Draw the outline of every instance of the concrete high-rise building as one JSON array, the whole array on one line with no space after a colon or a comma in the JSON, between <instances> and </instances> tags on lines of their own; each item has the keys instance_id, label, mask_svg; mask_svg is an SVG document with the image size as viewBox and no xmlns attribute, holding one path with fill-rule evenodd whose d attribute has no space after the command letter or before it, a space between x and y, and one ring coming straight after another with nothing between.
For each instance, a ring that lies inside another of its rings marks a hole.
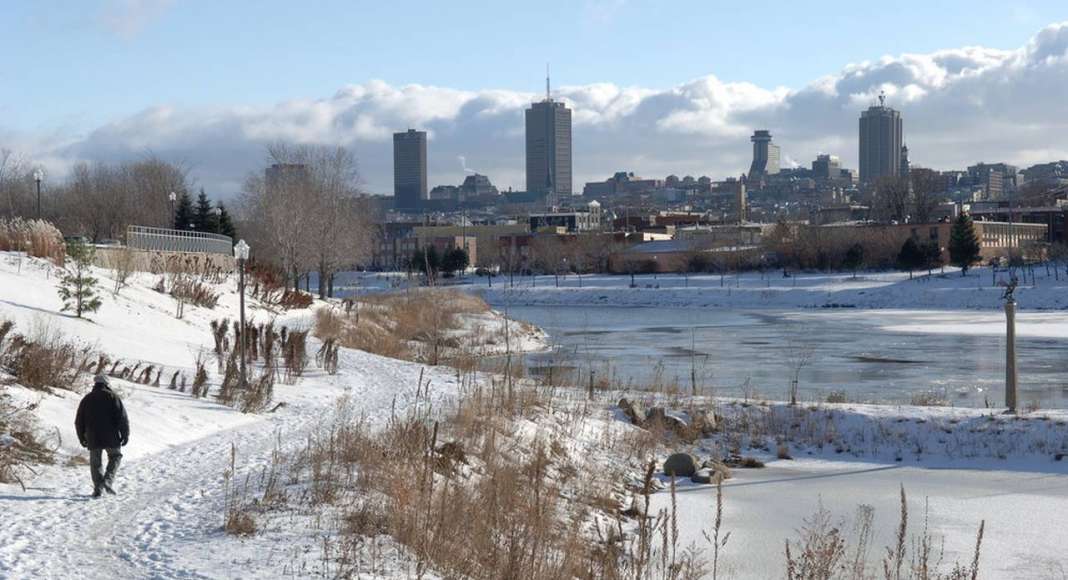
<instances>
[{"instance_id":1,"label":"concrete high-rise building","mask_svg":"<svg viewBox=\"0 0 1068 580\"><path fill-rule=\"evenodd\" d=\"M835 179L839 179L841 172L841 164L840 160L837 156L826 154L819 154L811 165L813 176L817 181L823 181Z\"/></svg>"},{"instance_id":2,"label":"concrete high-rise building","mask_svg":"<svg viewBox=\"0 0 1068 580\"><path fill-rule=\"evenodd\" d=\"M758 181L768 176L779 173L780 167L780 148L772 143L772 136L768 130L756 130L751 138L753 145L753 160L748 175L749 181Z\"/></svg>"},{"instance_id":3,"label":"concrete high-rise building","mask_svg":"<svg viewBox=\"0 0 1068 580\"><path fill-rule=\"evenodd\" d=\"M285 194L283 193L294 191L304 183L309 177L307 167L303 164L277 163L268 167L265 171L265 183L268 194Z\"/></svg>"},{"instance_id":4,"label":"concrete high-rise building","mask_svg":"<svg viewBox=\"0 0 1068 580\"><path fill-rule=\"evenodd\" d=\"M901 150L899 172L899 176L905 178L909 177L911 165L909 158L909 152L907 146L902 145Z\"/></svg>"},{"instance_id":5,"label":"concrete high-rise building","mask_svg":"<svg viewBox=\"0 0 1068 580\"><path fill-rule=\"evenodd\" d=\"M546 81L546 97L543 101L534 103L525 112L526 156L526 187L528 192L546 193L546 205L557 206L559 196L569 196L573 194L572 171L572 113L563 102L553 101L549 89L549 80L547 76Z\"/></svg>"},{"instance_id":6,"label":"concrete high-rise building","mask_svg":"<svg viewBox=\"0 0 1068 580\"><path fill-rule=\"evenodd\" d=\"M394 207L398 209L418 209L424 200L428 199L427 180L427 145L426 132L410 129L405 132L394 133L393 137L394 149Z\"/></svg>"},{"instance_id":7,"label":"concrete high-rise building","mask_svg":"<svg viewBox=\"0 0 1068 580\"><path fill-rule=\"evenodd\" d=\"M870 184L882 177L890 177L900 175L902 165L901 160L903 141L902 120L899 112L885 105L885 95L880 94L879 103L862 112L859 123L859 178L862 183Z\"/></svg>"}]
</instances>

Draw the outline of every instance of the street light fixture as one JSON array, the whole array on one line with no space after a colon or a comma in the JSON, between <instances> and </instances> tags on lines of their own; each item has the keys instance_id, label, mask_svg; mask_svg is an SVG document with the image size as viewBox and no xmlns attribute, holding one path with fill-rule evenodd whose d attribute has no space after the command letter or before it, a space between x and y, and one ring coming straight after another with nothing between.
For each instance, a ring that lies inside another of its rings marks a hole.
<instances>
[{"instance_id":1,"label":"street light fixture","mask_svg":"<svg viewBox=\"0 0 1068 580\"><path fill-rule=\"evenodd\" d=\"M171 191L168 196L168 199L170 203L171 209L171 224L173 228L175 218L175 203L177 199L177 194L173 191Z\"/></svg>"},{"instance_id":2,"label":"street light fixture","mask_svg":"<svg viewBox=\"0 0 1068 580\"><path fill-rule=\"evenodd\" d=\"M238 263L239 277L240 309L240 334L239 338L240 348L240 384L242 388L247 387L246 362L246 353L247 331L245 320L245 267L249 254L249 246L242 238L234 247L234 256Z\"/></svg>"},{"instance_id":3,"label":"street light fixture","mask_svg":"<svg viewBox=\"0 0 1068 580\"><path fill-rule=\"evenodd\" d=\"M33 178L36 183L37 201L36 211L37 219L41 219L41 183L44 177L44 173L40 168L33 171Z\"/></svg>"}]
</instances>

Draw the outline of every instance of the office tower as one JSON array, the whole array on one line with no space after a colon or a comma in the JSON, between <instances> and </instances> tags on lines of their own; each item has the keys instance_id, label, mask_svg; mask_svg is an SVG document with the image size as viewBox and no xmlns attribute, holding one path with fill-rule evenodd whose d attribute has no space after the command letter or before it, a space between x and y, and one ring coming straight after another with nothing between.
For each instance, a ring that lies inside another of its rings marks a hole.
<instances>
[{"instance_id":1,"label":"office tower","mask_svg":"<svg viewBox=\"0 0 1068 580\"><path fill-rule=\"evenodd\" d=\"M909 177L911 167L909 157L909 152L907 146L902 145L901 150L900 159L899 176L905 178Z\"/></svg>"},{"instance_id":2,"label":"office tower","mask_svg":"<svg viewBox=\"0 0 1068 580\"><path fill-rule=\"evenodd\" d=\"M572 121L571 110L566 107L564 103L552 100L549 90L549 80L547 75L546 82L546 97L543 101L534 103L525 112L526 152L526 186L528 192L546 193L546 205L553 206L558 205L558 196L572 196Z\"/></svg>"},{"instance_id":3,"label":"office tower","mask_svg":"<svg viewBox=\"0 0 1068 580\"><path fill-rule=\"evenodd\" d=\"M748 175L749 181L758 181L770 175L778 174L780 167L780 148L772 143L772 136L768 130L756 130L751 138L753 145L753 160Z\"/></svg>"},{"instance_id":4,"label":"office tower","mask_svg":"<svg viewBox=\"0 0 1068 580\"><path fill-rule=\"evenodd\" d=\"M393 133L394 149L394 207L398 209L418 209L424 200L428 199L427 182L427 149L426 132L409 129L405 132Z\"/></svg>"},{"instance_id":5,"label":"office tower","mask_svg":"<svg viewBox=\"0 0 1068 580\"><path fill-rule=\"evenodd\" d=\"M825 154L820 154L811 164L814 179L823 181L841 178L841 166L840 159L836 156Z\"/></svg>"},{"instance_id":6,"label":"office tower","mask_svg":"<svg viewBox=\"0 0 1068 580\"><path fill-rule=\"evenodd\" d=\"M900 175L902 164L901 158L903 143L902 120L899 112L885 105L885 95L880 94L879 103L862 112L859 123L859 175L861 183L872 184L879 178L896 176Z\"/></svg>"},{"instance_id":7,"label":"office tower","mask_svg":"<svg viewBox=\"0 0 1068 580\"><path fill-rule=\"evenodd\" d=\"M298 187L302 186L309 176L307 171L307 167L303 164L298 164L276 163L268 167L265 171L265 180L267 193L270 195L285 194L291 192L295 192Z\"/></svg>"}]
</instances>

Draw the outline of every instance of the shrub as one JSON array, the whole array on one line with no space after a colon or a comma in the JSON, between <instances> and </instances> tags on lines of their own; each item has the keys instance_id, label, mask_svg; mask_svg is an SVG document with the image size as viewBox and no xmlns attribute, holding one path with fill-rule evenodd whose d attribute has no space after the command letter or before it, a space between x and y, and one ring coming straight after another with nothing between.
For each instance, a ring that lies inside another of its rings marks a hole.
<instances>
[{"instance_id":1,"label":"shrub","mask_svg":"<svg viewBox=\"0 0 1068 580\"><path fill-rule=\"evenodd\" d=\"M54 460L54 449L45 443L38 431L33 414L37 404L15 403L9 395L0 391L0 483L18 483L25 491L25 486L22 480L22 471L32 471L32 464L51 464Z\"/></svg>"},{"instance_id":2,"label":"shrub","mask_svg":"<svg viewBox=\"0 0 1068 580\"><path fill-rule=\"evenodd\" d=\"M90 348L65 339L58 331L46 324L36 326L31 331L31 335L11 334L15 326L9 320L0 324L0 367L13 376L17 382L28 388L39 390L47 390L54 388L73 390L80 375L88 370L92 364L94 356Z\"/></svg>"},{"instance_id":3,"label":"shrub","mask_svg":"<svg viewBox=\"0 0 1068 580\"><path fill-rule=\"evenodd\" d=\"M215 292L207 285L193 278L187 277L178 277L173 280L170 291L170 295L177 301L183 303L191 303L196 306L212 309L216 306L219 298L219 294Z\"/></svg>"}]
</instances>

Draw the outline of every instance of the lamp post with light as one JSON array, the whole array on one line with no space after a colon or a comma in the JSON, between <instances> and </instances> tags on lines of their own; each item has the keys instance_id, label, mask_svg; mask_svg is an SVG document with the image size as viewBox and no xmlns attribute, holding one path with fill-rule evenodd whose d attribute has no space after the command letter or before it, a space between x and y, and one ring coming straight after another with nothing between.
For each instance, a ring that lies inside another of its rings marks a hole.
<instances>
[{"instance_id":1,"label":"lamp post with light","mask_svg":"<svg viewBox=\"0 0 1068 580\"><path fill-rule=\"evenodd\" d=\"M41 219L41 183L44 177L44 172L40 169L36 169L33 173L33 178L36 184L37 201L36 208L36 215L37 219Z\"/></svg>"},{"instance_id":2,"label":"lamp post with light","mask_svg":"<svg viewBox=\"0 0 1068 580\"><path fill-rule=\"evenodd\" d=\"M170 211L171 209L170 217L171 227L174 227L175 217L175 203L177 199L177 194L173 191L171 191L168 196L168 199L170 203Z\"/></svg>"},{"instance_id":3,"label":"lamp post with light","mask_svg":"<svg viewBox=\"0 0 1068 580\"><path fill-rule=\"evenodd\" d=\"M240 384L243 389L247 386L246 365L246 350L247 332L245 320L245 267L249 254L249 246L242 238L234 247L234 255L238 263L239 277L240 313Z\"/></svg>"}]
</instances>

